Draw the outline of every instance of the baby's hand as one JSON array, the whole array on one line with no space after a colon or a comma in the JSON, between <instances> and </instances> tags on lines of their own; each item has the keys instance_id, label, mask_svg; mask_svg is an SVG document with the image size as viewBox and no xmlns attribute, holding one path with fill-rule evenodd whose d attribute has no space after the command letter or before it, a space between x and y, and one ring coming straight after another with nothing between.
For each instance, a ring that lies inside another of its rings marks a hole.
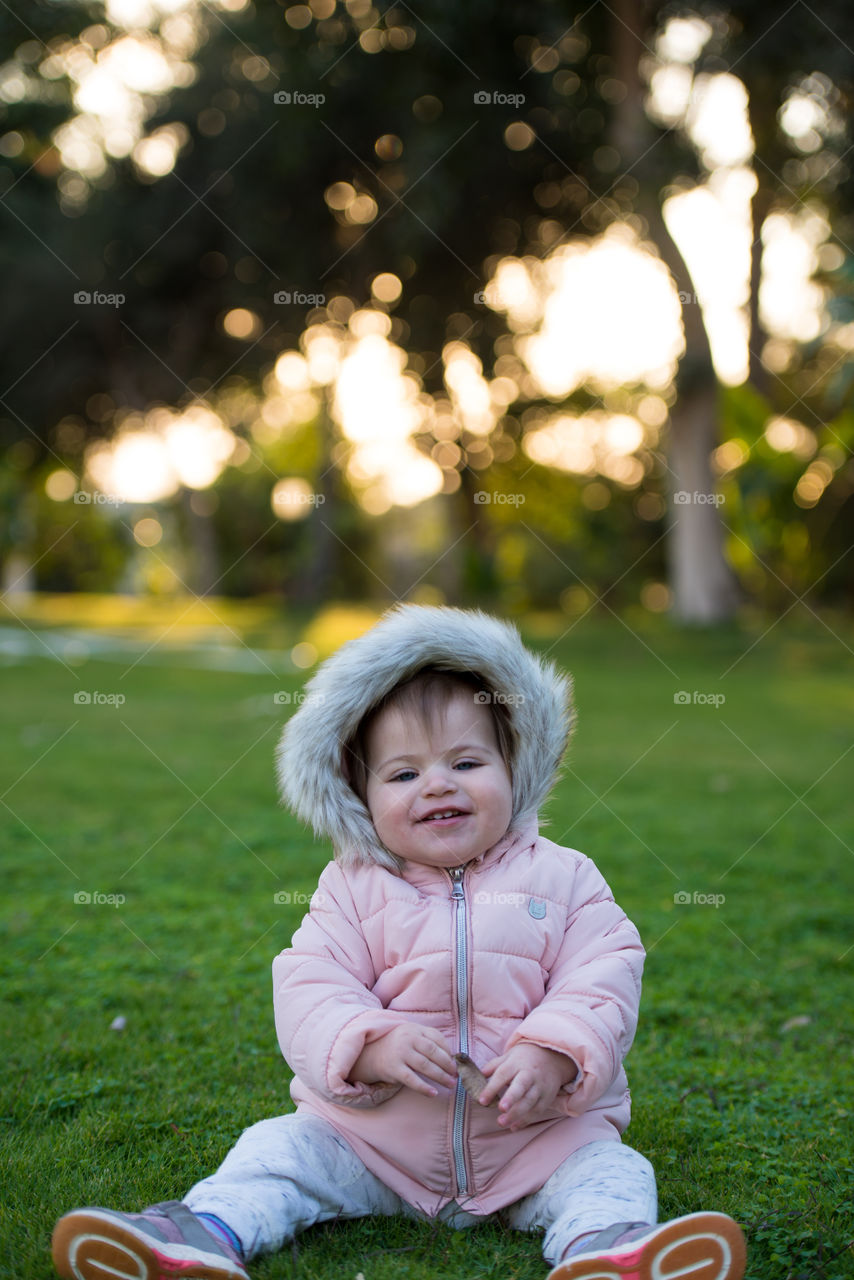
<instances>
[{"instance_id":1,"label":"baby's hand","mask_svg":"<svg viewBox=\"0 0 854 1280\"><path fill-rule=\"evenodd\" d=\"M483 1067L483 1072L490 1080L478 1101L486 1107L500 1095L498 1124L513 1131L542 1118L548 1110L553 1110L560 1089L577 1076L576 1064L565 1054L524 1042L516 1045L506 1053L493 1059Z\"/></svg>"},{"instance_id":2,"label":"baby's hand","mask_svg":"<svg viewBox=\"0 0 854 1280\"><path fill-rule=\"evenodd\" d=\"M438 1091L429 1081L452 1089L456 1083L456 1071L444 1037L437 1030L414 1023L406 1023L395 1028L376 1040L366 1045L350 1072L350 1081L369 1083L399 1083L427 1096L437 1096Z\"/></svg>"}]
</instances>

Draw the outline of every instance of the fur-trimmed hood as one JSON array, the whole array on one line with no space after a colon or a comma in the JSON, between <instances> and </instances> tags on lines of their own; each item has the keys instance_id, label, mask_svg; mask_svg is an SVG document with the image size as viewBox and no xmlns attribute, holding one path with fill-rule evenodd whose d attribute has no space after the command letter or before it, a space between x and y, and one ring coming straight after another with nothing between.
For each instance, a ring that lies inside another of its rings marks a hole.
<instances>
[{"instance_id":1,"label":"fur-trimmed hood","mask_svg":"<svg viewBox=\"0 0 854 1280\"><path fill-rule=\"evenodd\" d=\"M478 611L404 604L390 609L370 631L347 643L321 665L306 686L302 705L286 724L277 751L277 772L282 800L319 835L331 839L336 858L344 865L372 862L397 872L402 862L379 841L367 809L346 781L342 766L342 749L366 714L390 690L425 666L476 673L492 696L504 703L509 714L513 739L511 766L513 806L511 828L517 828L537 815L554 782L574 722L571 679L526 649L515 626Z\"/></svg>"}]
</instances>

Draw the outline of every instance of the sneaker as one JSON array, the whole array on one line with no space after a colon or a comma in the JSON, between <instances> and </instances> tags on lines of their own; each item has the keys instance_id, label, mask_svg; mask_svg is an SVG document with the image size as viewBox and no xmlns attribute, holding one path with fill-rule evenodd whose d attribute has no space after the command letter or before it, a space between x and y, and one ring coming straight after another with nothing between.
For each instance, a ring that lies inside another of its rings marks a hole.
<instances>
[{"instance_id":1,"label":"sneaker","mask_svg":"<svg viewBox=\"0 0 854 1280\"><path fill-rule=\"evenodd\" d=\"M589 1247L569 1257L550 1272L547 1280L678 1280L742 1280L746 1261L746 1247L741 1228L728 1215L712 1212L701 1212L684 1216L654 1227L624 1244L609 1243L607 1237L616 1233L604 1231L590 1240Z\"/></svg>"},{"instance_id":2,"label":"sneaker","mask_svg":"<svg viewBox=\"0 0 854 1280\"><path fill-rule=\"evenodd\" d=\"M127 1214L96 1207L75 1210L62 1217L55 1226L52 1239L53 1260L59 1274L66 1280L177 1280L248 1280L248 1274L238 1256L227 1244L216 1239L182 1202L172 1201L155 1205L138 1214Z\"/></svg>"}]
</instances>

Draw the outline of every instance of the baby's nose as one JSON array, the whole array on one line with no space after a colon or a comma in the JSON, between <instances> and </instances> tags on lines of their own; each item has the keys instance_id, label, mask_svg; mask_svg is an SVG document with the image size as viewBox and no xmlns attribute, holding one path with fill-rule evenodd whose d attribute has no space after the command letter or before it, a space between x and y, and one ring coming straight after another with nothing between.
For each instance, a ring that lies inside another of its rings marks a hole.
<instances>
[{"instance_id":1,"label":"baby's nose","mask_svg":"<svg viewBox=\"0 0 854 1280\"><path fill-rule=\"evenodd\" d=\"M444 794L456 790L456 779L451 771L441 766L435 765L426 771L423 777L423 789L428 794Z\"/></svg>"}]
</instances>

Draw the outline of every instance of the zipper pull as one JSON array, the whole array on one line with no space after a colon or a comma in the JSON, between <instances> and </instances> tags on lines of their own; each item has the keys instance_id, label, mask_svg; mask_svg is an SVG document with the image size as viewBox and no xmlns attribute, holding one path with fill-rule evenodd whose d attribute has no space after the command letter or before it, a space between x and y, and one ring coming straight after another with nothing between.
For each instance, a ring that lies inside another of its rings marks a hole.
<instances>
[{"instance_id":1,"label":"zipper pull","mask_svg":"<svg viewBox=\"0 0 854 1280\"><path fill-rule=\"evenodd\" d=\"M452 882L452 897L457 900L464 899L464 895L462 883L462 879L464 874L464 868L455 868L450 871Z\"/></svg>"}]
</instances>

